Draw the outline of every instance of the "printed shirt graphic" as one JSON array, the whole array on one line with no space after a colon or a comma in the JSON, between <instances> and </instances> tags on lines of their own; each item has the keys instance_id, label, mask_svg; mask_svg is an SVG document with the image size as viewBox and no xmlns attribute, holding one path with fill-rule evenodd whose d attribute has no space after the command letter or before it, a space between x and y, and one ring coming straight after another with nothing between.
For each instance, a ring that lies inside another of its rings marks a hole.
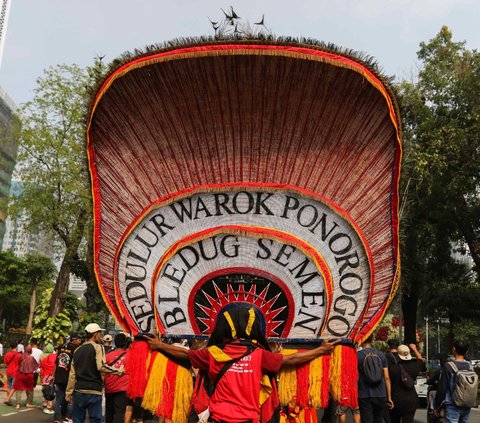
<instances>
[{"instance_id":1,"label":"printed shirt graphic","mask_svg":"<svg viewBox=\"0 0 480 423\"><path fill-rule=\"evenodd\" d=\"M251 420L258 421L260 410L259 404L260 382L263 373L278 373L284 356L258 348L250 354L235 362L221 378L211 399L210 406L211 417L215 420L225 420L233 423ZM217 362L207 349L203 350L189 350L190 359L193 367L208 371L211 380L215 380L217 375L227 362ZM224 347L223 352L233 358L243 355L246 347L232 344Z\"/></svg>"},{"instance_id":2,"label":"printed shirt graphic","mask_svg":"<svg viewBox=\"0 0 480 423\"><path fill-rule=\"evenodd\" d=\"M106 374L104 377L105 392L108 393L118 392L122 391L126 391L128 384L128 376L129 375L125 374L121 376L116 375ZM113 362L118 357L123 354L123 356L113 363L112 367L117 370L121 369L125 366L126 356L126 350L114 350L106 354L106 361L107 365Z\"/></svg>"}]
</instances>

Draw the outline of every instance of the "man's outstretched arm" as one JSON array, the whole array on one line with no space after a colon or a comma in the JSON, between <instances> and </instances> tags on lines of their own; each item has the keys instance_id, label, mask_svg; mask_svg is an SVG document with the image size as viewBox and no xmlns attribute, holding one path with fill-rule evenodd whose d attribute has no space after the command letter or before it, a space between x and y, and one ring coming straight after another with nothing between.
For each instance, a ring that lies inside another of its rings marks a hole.
<instances>
[{"instance_id":1,"label":"man's outstretched arm","mask_svg":"<svg viewBox=\"0 0 480 423\"><path fill-rule=\"evenodd\" d=\"M335 345L336 345L341 341L339 340L332 341L328 340L324 340L320 346L314 349L283 356L283 361L282 366L295 366L303 364L310 361L319 356L324 355L330 354L333 350Z\"/></svg>"},{"instance_id":2,"label":"man's outstretched arm","mask_svg":"<svg viewBox=\"0 0 480 423\"><path fill-rule=\"evenodd\" d=\"M189 356L188 349L181 347L173 345L168 344L163 342L155 335L148 339L148 342L151 348L151 349L163 352L176 358L182 360L189 361Z\"/></svg>"}]
</instances>

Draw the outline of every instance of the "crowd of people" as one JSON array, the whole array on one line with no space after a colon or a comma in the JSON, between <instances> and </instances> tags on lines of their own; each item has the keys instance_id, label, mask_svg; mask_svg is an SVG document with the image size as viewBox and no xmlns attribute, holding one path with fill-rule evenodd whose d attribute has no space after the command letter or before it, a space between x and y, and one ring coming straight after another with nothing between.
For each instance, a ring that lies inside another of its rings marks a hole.
<instances>
[{"instance_id":1,"label":"crowd of people","mask_svg":"<svg viewBox=\"0 0 480 423\"><path fill-rule=\"evenodd\" d=\"M127 398L128 375L125 371L128 350L131 338L122 332L113 337L93 322L86 326L83 338L75 334L55 350L50 343L40 350L34 338L26 345L13 343L3 359L7 367L7 396L5 404L20 408L24 391L26 396L25 407L37 407L33 402L34 388L39 380L42 386L44 412L53 415L53 423L83 423L88 413L90 423L112 423L151 422L155 417L141 406L141 398L134 401ZM322 345L312 350L286 355L272 352L260 328L249 322L252 318L240 309L237 316L233 310L227 316L221 315L207 346L218 346L232 361L243 360L241 372L236 372L234 367L218 361L208 348L192 349L164 342L157 337L148 338L151 349L161 351L173 357L190 362L192 366L206 373L218 386L211 397L207 415L199 415L197 421L221 423L259 422L260 409L256 401L260 388L260 374L278 374L281 367L301 365L320 355L330 354L338 341L324 341ZM345 422L347 413L352 413L354 423L413 423L418 401L415 385L417 376L426 370L425 362L415 344L401 345L395 340L388 341L388 351L383 352L373 348L371 336L357 349L358 373L358 408L349 408L333 404L324 414L322 422ZM447 423L468 423L471 406L465 398L459 405L454 381L457 373L472 371L471 365L464 359L469 345L457 341L453 347L453 357L429 381L437 390L429 402L432 416L446 419ZM293 398L285 421L297 423L298 409ZM252 367L251 372L245 371L246 367ZM245 362L246 355L252 357Z\"/></svg>"},{"instance_id":2,"label":"crowd of people","mask_svg":"<svg viewBox=\"0 0 480 423\"><path fill-rule=\"evenodd\" d=\"M419 374L427 370L425 361L417 348L416 344L400 345L398 341L393 339L388 341L388 351L384 353L373 348L371 337L363 343L357 354L359 374L359 408L351 411L356 422L369 423L413 423L419 400L415 387L415 382ZM476 401L478 390L478 376L474 371L472 366L465 358L469 345L463 342L456 341L452 348L452 355L448 361L444 360L441 368L427 381L431 387L429 394L428 412L432 417L432 421L452 423L468 423L471 408L476 405ZM382 369L380 381L371 381L375 360Z\"/></svg>"},{"instance_id":3,"label":"crowd of people","mask_svg":"<svg viewBox=\"0 0 480 423\"><path fill-rule=\"evenodd\" d=\"M89 324L85 329L85 336L71 335L64 344L55 349L50 343L42 350L38 348L37 340L32 338L26 347L21 343L10 343L10 350L4 357L7 379L5 404L20 409L23 405L28 408L38 408L34 403L34 389L39 381L42 387L44 413L53 415L53 423L70 423L74 421L84 421L88 410L90 423L102 422L104 416L107 423L124 423L127 405L126 392L128 377L124 372L125 356L130 340L125 334L119 333L114 338L109 334L103 336L103 329L96 324ZM26 402L22 403L23 391L26 396ZM103 405L104 390L106 399ZM115 349L111 346L114 341ZM105 414L102 413L105 405Z\"/></svg>"}]
</instances>

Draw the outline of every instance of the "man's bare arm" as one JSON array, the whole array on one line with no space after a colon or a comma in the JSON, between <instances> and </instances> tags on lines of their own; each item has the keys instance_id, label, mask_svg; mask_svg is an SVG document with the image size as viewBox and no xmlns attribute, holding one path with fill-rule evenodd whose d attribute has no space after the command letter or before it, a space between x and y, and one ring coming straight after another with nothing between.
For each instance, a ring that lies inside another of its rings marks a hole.
<instances>
[{"instance_id":1,"label":"man's bare arm","mask_svg":"<svg viewBox=\"0 0 480 423\"><path fill-rule=\"evenodd\" d=\"M324 340L320 346L314 349L283 356L283 361L282 366L295 366L303 364L310 361L319 356L324 355L330 354L333 350L334 346L338 344L341 340L332 341Z\"/></svg>"},{"instance_id":2,"label":"man's bare arm","mask_svg":"<svg viewBox=\"0 0 480 423\"><path fill-rule=\"evenodd\" d=\"M383 373L385 381L386 386L387 400L387 404L390 409L394 408L394 404L392 400L391 391L391 380L390 380L388 368L383 368Z\"/></svg>"},{"instance_id":3,"label":"man's bare arm","mask_svg":"<svg viewBox=\"0 0 480 423\"><path fill-rule=\"evenodd\" d=\"M170 355L181 360L189 361L188 349L181 347L173 345L168 344L161 341L157 336L152 336L154 337L148 339L148 342L151 348L151 349L160 351Z\"/></svg>"}]
</instances>

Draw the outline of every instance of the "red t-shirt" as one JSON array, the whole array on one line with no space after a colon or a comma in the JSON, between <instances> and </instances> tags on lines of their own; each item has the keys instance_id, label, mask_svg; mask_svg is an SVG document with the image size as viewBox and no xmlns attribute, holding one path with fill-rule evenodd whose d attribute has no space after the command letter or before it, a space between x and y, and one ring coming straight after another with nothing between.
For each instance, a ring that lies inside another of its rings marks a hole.
<instances>
[{"instance_id":1,"label":"red t-shirt","mask_svg":"<svg viewBox=\"0 0 480 423\"><path fill-rule=\"evenodd\" d=\"M258 421L260 412L259 397L261 387L260 383L263 373L278 373L283 361L283 355L257 348L250 354L233 363L221 378L210 401L210 413L212 419L228 421L233 423L251 420ZM208 349L202 350L190 350L189 355L192 366L207 371L212 381L216 380L216 377L227 362L217 362ZM230 344L223 349L224 353L233 358L242 356L246 350L245 346Z\"/></svg>"},{"instance_id":2,"label":"red t-shirt","mask_svg":"<svg viewBox=\"0 0 480 423\"><path fill-rule=\"evenodd\" d=\"M41 378L43 378L47 376L53 376L55 369L55 364L57 355L56 353L52 353L40 360L40 374Z\"/></svg>"},{"instance_id":3,"label":"red t-shirt","mask_svg":"<svg viewBox=\"0 0 480 423\"><path fill-rule=\"evenodd\" d=\"M15 377L16 372L21 355L22 354L15 351L9 351L5 356L4 361L8 366L6 372L7 376L14 377Z\"/></svg>"},{"instance_id":4,"label":"red t-shirt","mask_svg":"<svg viewBox=\"0 0 480 423\"><path fill-rule=\"evenodd\" d=\"M127 390L128 382L128 375L124 374L121 376L109 374L106 374L104 378L105 393L111 393L125 391ZM123 354L123 356L113 363L112 368L119 369L125 367L126 351L120 349L116 349L106 354L106 364L109 365L118 357Z\"/></svg>"}]
</instances>

